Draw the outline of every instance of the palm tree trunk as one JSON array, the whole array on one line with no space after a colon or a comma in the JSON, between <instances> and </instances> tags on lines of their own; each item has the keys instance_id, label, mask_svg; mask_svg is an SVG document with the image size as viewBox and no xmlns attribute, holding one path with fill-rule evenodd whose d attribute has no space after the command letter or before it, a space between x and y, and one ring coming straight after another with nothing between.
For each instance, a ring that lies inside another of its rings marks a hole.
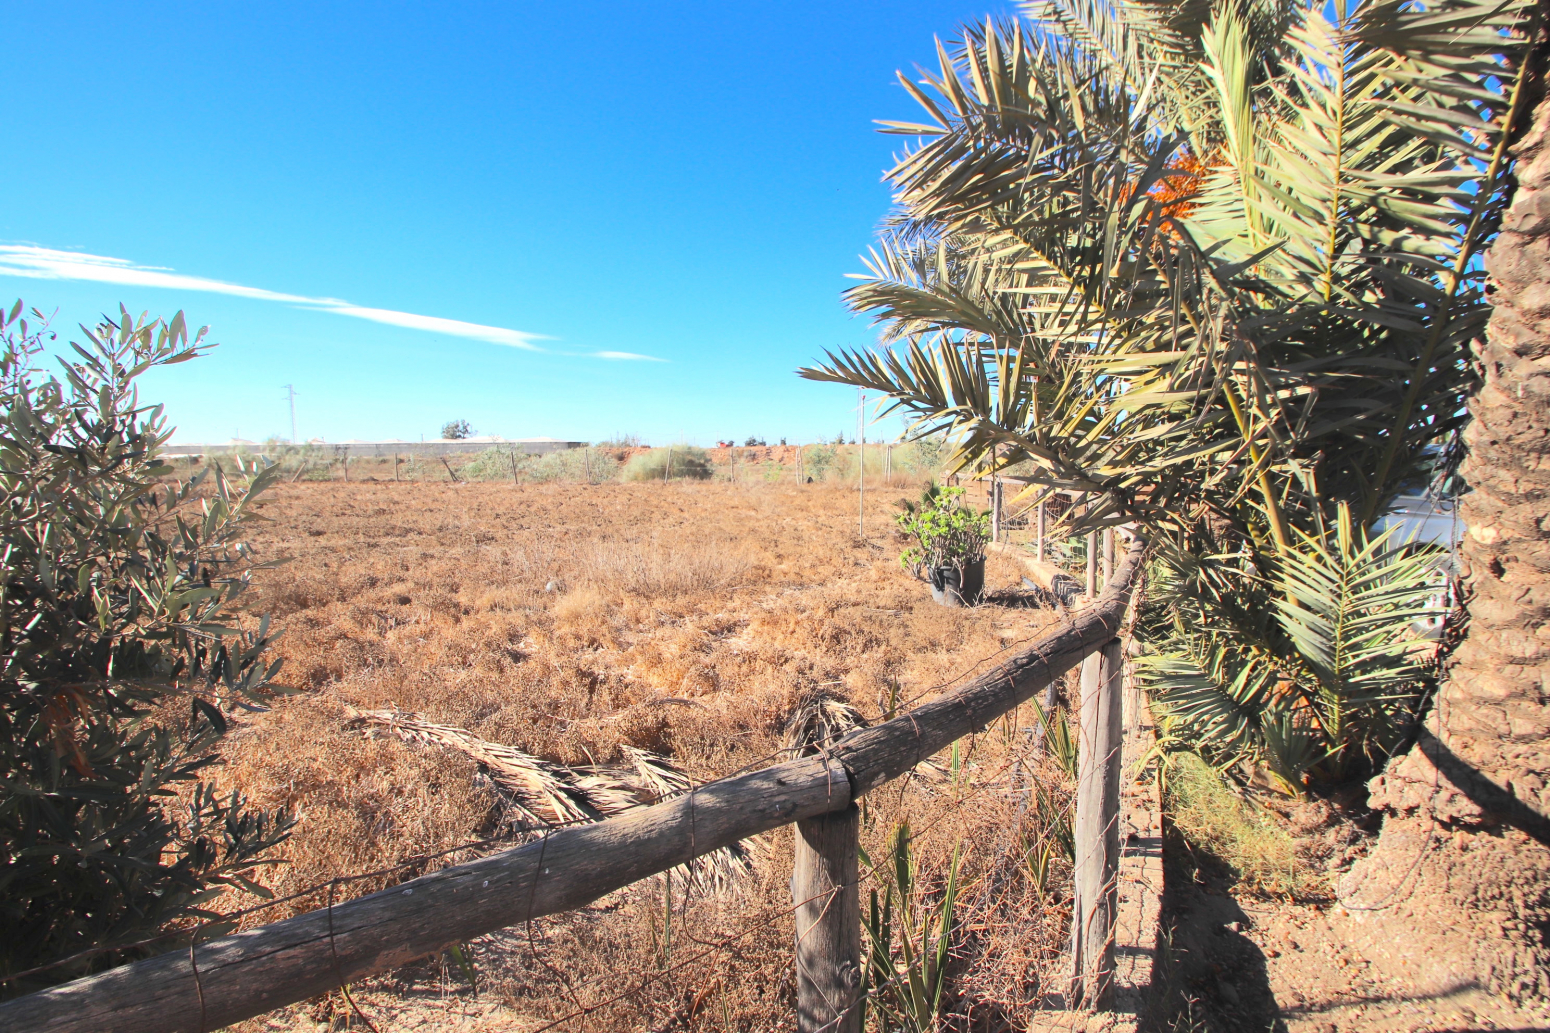
<instances>
[{"instance_id":1,"label":"palm tree trunk","mask_svg":"<svg viewBox=\"0 0 1550 1033\"><path fill-rule=\"evenodd\" d=\"M1470 490L1460 506L1466 531L1461 552L1469 595L1470 626L1415 747L1372 781L1370 802L1386 816L1375 850L1340 881L1340 900L1356 921L1356 939L1375 960L1390 962L1429 990L1476 984L1518 1000L1550 998L1550 654L1550 102L1539 101L1529 130L1516 147L1518 189L1487 261L1494 307L1486 342L1478 348L1483 383L1471 404L1464 475Z\"/></svg>"}]
</instances>

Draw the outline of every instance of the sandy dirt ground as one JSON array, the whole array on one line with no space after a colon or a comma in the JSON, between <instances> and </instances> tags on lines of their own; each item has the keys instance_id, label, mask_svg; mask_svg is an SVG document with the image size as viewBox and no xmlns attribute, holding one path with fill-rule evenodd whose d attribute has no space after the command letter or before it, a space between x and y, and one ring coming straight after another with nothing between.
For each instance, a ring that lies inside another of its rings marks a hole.
<instances>
[{"instance_id":1,"label":"sandy dirt ground","mask_svg":"<svg viewBox=\"0 0 1550 1033\"><path fill-rule=\"evenodd\" d=\"M1170 837L1167 854L1164 920L1170 931L1158 989L1168 995L1168 1020L1155 1028L1230 1033L1253 1030L1277 1033L1462 1033L1466 1031L1550 1031L1550 1010L1526 1011L1473 987L1419 988L1401 973L1383 967L1352 945L1363 940L1357 921L1326 894L1314 893L1297 902L1243 891L1227 871ZM1355 856L1336 858L1326 877L1330 882ZM1428 931L1417 929L1414 947L1424 949Z\"/></svg>"}]
</instances>

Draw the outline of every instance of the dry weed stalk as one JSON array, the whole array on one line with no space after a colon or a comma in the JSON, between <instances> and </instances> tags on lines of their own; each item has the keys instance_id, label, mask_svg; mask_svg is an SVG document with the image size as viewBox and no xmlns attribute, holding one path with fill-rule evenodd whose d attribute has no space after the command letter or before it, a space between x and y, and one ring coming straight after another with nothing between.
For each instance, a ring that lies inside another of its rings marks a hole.
<instances>
[{"instance_id":1,"label":"dry weed stalk","mask_svg":"<svg viewBox=\"0 0 1550 1033\"><path fill-rule=\"evenodd\" d=\"M591 823L623 811L678 796L693 789L693 781L664 757L626 744L620 748L632 762L631 770L602 767L572 768L537 758L514 748L477 737L462 728L428 721L421 715L396 709L364 710L345 709L349 722L383 727L407 743L448 747L474 760L501 791L502 798L526 826L536 829L554 825ZM763 844L744 840L706 855L674 871L704 893L716 896L732 893L754 870L754 852Z\"/></svg>"}]
</instances>

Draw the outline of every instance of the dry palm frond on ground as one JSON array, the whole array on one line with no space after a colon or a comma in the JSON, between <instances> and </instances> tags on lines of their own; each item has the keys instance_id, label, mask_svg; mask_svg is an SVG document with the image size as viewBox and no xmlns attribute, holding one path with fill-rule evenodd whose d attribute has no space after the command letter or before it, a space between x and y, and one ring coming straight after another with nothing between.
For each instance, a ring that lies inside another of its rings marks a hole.
<instances>
[{"instance_id":1,"label":"dry palm frond on ground","mask_svg":"<svg viewBox=\"0 0 1550 1033\"><path fill-rule=\"evenodd\" d=\"M345 710L349 721L385 728L406 742L447 747L472 759L503 792L503 799L525 827L535 833L556 825L581 824L597 821L631 808L665 800L691 790L694 782L664 757L633 747L622 747L632 764L630 769L595 767L575 769L540 759L506 745L482 739L458 727L434 723L417 714L396 710L352 710ZM721 895L733 890L753 872L754 858L761 844L746 839L698 858L674 870L703 892Z\"/></svg>"},{"instance_id":2,"label":"dry palm frond on ground","mask_svg":"<svg viewBox=\"0 0 1550 1033\"><path fill-rule=\"evenodd\" d=\"M865 718L847 701L819 690L803 697L786 722L783 731L783 745L789 755L794 757L821 751L851 731L868 724Z\"/></svg>"}]
</instances>

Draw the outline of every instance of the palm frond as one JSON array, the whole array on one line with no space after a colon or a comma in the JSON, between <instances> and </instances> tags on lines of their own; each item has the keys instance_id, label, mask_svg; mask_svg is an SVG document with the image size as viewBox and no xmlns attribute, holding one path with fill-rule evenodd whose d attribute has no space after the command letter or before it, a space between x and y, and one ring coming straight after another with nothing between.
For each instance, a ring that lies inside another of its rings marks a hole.
<instances>
[{"instance_id":1,"label":"palm frond","mask_svg":"<svg viewBox=\"0 0 1550 1033\"><path fill-rule=\"evenodd\" d=\"M429 721L421 715L396 709L362 710L347 709L349 722L383 727L405 742L449 748L475 761L501 791L505 802L534 832L555 824L583 824L687 793L693 786L692 780L665 757L627 745L620 747L631 763L630 770L595 767L573 769L476 736L461 728ZM766 847L757 836L704 855L672 870L683 882L713 896L734 893L754 872L755 859Z\"/></svg>"}]
</instances>

